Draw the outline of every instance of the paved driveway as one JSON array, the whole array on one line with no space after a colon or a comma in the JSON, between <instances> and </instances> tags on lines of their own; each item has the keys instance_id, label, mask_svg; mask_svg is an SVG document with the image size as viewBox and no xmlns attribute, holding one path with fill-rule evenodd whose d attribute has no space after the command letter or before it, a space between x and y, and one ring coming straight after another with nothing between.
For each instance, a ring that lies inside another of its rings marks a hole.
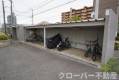
<instances>
[{"instance_id":1,"label":"paved driveway","mask_svg":"<svg viewBox=\"0 0 119 80\"><path fill-rule=\"evenodd\" d=\"M56 55L54 55L47 51L45 51L41 49L34 48L29 46L19 44L17 45L13 45L9 47L4 48L0 48L0 74L1 80L59 80L61 79L58 79L64 77L61 80L97 80L95 79L90 79L93 77L88 77L88 79L85 79L87 74L86 72L95 74L98 70L94 68L87 66L83 64L72 61ZM72 75L68 73L72 73L73 74L73 78L71 79L69 79L71 76ZM81 77L75 75L80 75L79 74L84 76ZM64 73L67 73L68 75L67 77ZM62 71L63 73L60 75L59 75ZM84 79L79 79L82 78Z\"/></svg>"}]
</instances>

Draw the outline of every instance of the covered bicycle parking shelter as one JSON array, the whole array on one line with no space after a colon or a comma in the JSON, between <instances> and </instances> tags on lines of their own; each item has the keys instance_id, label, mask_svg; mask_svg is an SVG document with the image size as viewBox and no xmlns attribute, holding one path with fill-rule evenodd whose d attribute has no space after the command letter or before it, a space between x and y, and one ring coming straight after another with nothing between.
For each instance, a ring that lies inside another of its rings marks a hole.
<instances>
[{"instance_id":1,"label":"covered bicycle parking shelter","mask_svg":"<svg viewBox=\"0 0 119 80\"><path fill-rule=\"evenodd\" d=\"M24 35L24 41L26 40L29 35L30 31L35 30L36 30L38 34L40 34L43 38L43 44L44 48L48 48L46 46L46 39L58 33L60 33L63 37L63 38L68 37L69 37L70 43L71 41L71 46L74 48L79 48L85 50L86 50L86 47L85 42L88 40L96 40L98 35L99 41L100 46L101 44L102 50L102 54L101 63L105 63L113 56L114 52L114 48L115 38L116 36L118 19L116 14L111 10L108 10L106 11L106 15L105 19L91 20L72 23L68 23L52 24L39 25L31 26L27 26L23 28L24 33L20 33ZM18 32L20 35L19 29Z\"/></svg>"}]
</instances>

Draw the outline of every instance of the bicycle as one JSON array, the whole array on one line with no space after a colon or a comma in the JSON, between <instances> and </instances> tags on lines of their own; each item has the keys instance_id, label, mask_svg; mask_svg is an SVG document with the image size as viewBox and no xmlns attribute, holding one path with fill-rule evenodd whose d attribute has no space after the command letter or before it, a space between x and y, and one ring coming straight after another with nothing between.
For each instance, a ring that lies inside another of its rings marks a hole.
<instances>
[{"instance_id":1,"label":"bicycle","mask_svg":"<svg viewBox=\"0 0 119 80\"><path fill-rule=\"evenodd\" d=\"M71 45L68 38L69 37L65 38L65 40L60 41L60 42L57 46L57 50L59 51L63 51L61 50L67 49L71 47Z\"/></svg>"},{"instance_id":2,"label":"bicycle","mask_svg":"<svg viewBox=\"0 0 119 80\"><path fill-rule=\"evenodd\" d=\"M89 43L86 44L87 49L86 54L85 52L84 56L87 57L91 56L92 52L92 41L85 41Z\"/></svg>"},{"instance_id":3,"label":"bicycle","mask_svg":"<svg viewBox=\"0 0 119 80\"><path fill-rule=\"evenodd\" d=\"M92 58L93 61L96 61L97 57L101 58L102 54L102 48L100 46L98 41L100 41L98 39L94 41L94 45L93 49Z\"/></svg>"},{"instance_id":4,"label":"bicycle","mask_svg":"<svg viewBox=\"0 0 119 80\"><path fill-rule=\"evenodd\" d=\"M85 54L83 55L86 57L92 57L90 58L94 61L96 61L96 60L99 55L100 59L102 55L102 49L99 44L98 39L94 41L88 41L87 40L88 44L86 44L87 48L87 50Z\"/></svg>"}]
</instances>

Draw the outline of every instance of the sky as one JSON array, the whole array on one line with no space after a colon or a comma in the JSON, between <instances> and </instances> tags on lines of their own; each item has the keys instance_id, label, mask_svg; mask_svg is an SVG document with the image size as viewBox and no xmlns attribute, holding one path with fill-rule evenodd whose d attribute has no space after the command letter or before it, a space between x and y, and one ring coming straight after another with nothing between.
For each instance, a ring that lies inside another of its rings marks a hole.
<instances>
[{"instance_id":1,"label":"sky","mask_svg":"<svg viewBox=\"0 0 119 80\"><path fill-rule=\"evenodd\" d=\"M20 24L30 24L28 25L32 24L32 17L31 19L32 14L32 10L33 8L33 12L35 16L34 17L34 24L37 24L43 21L46 21L50 23L61 22L61 14L62 12L66 12L70 10L70 8L79 9L84 7L85 6L93 6L93 0L75 0L75 1L71 3L58 8L53 9L49 11L46 10L57 6L68 2L73 0L13 0L13 10L15 14L17 17L17 23ZM4 0L5 5L6 17L10 14L10 4L9 0ZM3 22L2 6L2 5L0 5L0 23L1 25ZM0 0L0 4L3 4L1 2L1 0ZM48 11L46 12L43 11ZM42 12L44 13L41 13Z\"/></svg>"}]
</instances>

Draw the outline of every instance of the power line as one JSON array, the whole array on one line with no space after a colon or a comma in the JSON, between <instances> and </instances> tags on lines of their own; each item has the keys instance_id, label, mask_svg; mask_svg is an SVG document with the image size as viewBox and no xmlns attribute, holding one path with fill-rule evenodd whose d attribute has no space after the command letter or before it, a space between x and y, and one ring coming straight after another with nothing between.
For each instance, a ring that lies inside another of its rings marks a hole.
<instances>
[{"instance_id":1,"label":"power line","mask_svg":"<svg viewBox=\"0 0 119 80\"><path fill-rule=\"evenodd\" d=\"M31 21L32 25L34 21L34 16L36 16L40 14L44 13L57 8L64 6L73 2L78 1L76 0L71 0L67 2L56 6L45 10L40 12L41 13L36 14L35 15L33 11L35 10L32 10L31 20L32 22ZM38 9L37 8L37 10L38 10Z\"/></svg>"},{"instance_id":2,"label":"power line","mask_svg":"<svg viewBox=\"0 0 119 80\"><path fill-rule=\"evenodd\" d=\"M27 14L21 14L17 12L15 12L15 15L20 16L26 17L30 17L30 13L29 15Z\"/></svg>"},{"instance_id":3,"label":"power line","mask_svg":"<svg viewBox=\"0 0 119 80\"><path fill-rule=\"evenodd\" d=\"M30 17L29 19L22 20L21 22L26 22L31 21Z\"/></svg>"},{"instance_id":4,"label":"power line","mask_svg":"<svg viewBox=\"0 0 119 80\"><path fill-rule=\"evenodd\" d=\"M43 4L40 6L38 7L40 8L34 9L32 10L35 11L39 10L44 7L50 3L54 1L55 0L49 0L49 1L45 3L45 1L47 0L45 0L42 2L40 2L45 4ZM26 11L19 11L15 9L15 13L16 12L23 14L31 12L31 10L30 9Z\"/></svg>"},{"instance_id":5,"label":"power line","mask_svg":"<svg viewBox=\"0 0 119 80\"><path fill-rule=\"evenodd\" d=\"M14 11L16 16L20 16L28 18L32 17L30 16L29 16L26 14L24 14L28 12L26 11L22 11L22 12L15 9L15 5L13 1L12 5L13 3Z\"/></svg>"},{"instance_id":6,"label":"power line","mask_svg":"<svg viewBox=\"0 0 119 80\"><path fill-rule=\"evenodd\" d=\"M30 18L32 17L30 16L18 14L15 13L16 16L19 17Z\"/></svg>"},{"instance_id":7,"label":"power line","mask_svg":"<svg viewBox=\"0 0 119 80\"><path fill-rule=\"evenodd\" d=\"M36 14L33 15L36 16L40 14L44 13L57 8L64 6L73 2L78 1L76 0L72 0L70 1L69 1L63 4L58 5L54 7L47 9Z\"/></svg>"},{"instance_id":8,"label":"power line","mask_svg":"<svg viewBox=\"0 0 119 80\"><path fill-rule=\"evenodd\" d=\"M13 10L16 12L22 14L29 13L30 11L31 10L27 11L19 11L15 9Z\"/></svg>"},{"instance_id":9,"label":"power line","mask_svg":"<svg viewBox=\"0 0 119 80\"><path fill-rule=\"evenodd\" d=\"M49 0L49 1L43 4L37 9L32 9L32 13L31 17L32 21L31 19L32 22L32 26L34 23L34 11L38 10L44 7L48 4L54 1L55 0Z\"/></svg>"},{"instance_id":10,"label":"power line","mask_svg":"<svg viewBox=\"0 0 119 80\"><path fill-rule=\"evenodd\" d=\"M18 13L19 14L24 14L30 12L30 10L24 11L20 11L15 9L15 5L13 1L13 3L14 11Z\"/></svg>"},{"instance_id":11,"label":"power line","mask_svg":"<svg viewBox=\"0 0 119 80\"><path fill-rule=\"evenodd\" d=\"M50 1L50 3L55 0L51 0L47 2L48 3L45 3L37 9L33 9L32 11L32 16L27 17L30 18L32 18L32 25L33 23L34 18L33 20L34 16L41 15L39 14L45 13L51 10L61 7L74 2L78 0L71 0L62 4L56 6L45 10L40 12L36 14L33 14L34 12L33 11L39 10L39 9L44 7L48 4L49 4ZM23 12L21 11L16 10L14 11L18 13L22 16L26 16L25 15L21 15L20 13L29 13L26 11ZM31 10L28 11L31 12Z\"/></svg>"},{"instance_id":12,"label":"power line","mask_svg":"<svg viewBox=\"0 0 119 80\"><path fill-rule=\"evenodd\" d=\"M14 11L20 14L30 13L28 12L32 11L30 9L26 11L20 11L16 9L14 9ZM15 8L15 4L13 3L14 8Z\"/></svg>"},{"instance_id":13,"label":"power line","mask_svg":"<svg viewBox=\"0 0 119 80\"><path fill-rule=\"evenodd\" d=\"M49 0L49 1L45 3L40 6L38 7L40 8L34 9L33 8L34 11L39 10L44 7L50 3L54 1L55 0Z\"/></svg>"},{"instance_id":14,"label":"power line","mask_svg":"<svg viewBox=\"0 0 119 80\"><path fill-rule=\"evenodd\" d=\"M34 23L34 11L40 10L40 9L44 7L48 4L54 1L55 0L49 0L49 1L45 3L38 7L40 8L36 9L32 9L32 26Z\"/></svg>"}]
</instances>

